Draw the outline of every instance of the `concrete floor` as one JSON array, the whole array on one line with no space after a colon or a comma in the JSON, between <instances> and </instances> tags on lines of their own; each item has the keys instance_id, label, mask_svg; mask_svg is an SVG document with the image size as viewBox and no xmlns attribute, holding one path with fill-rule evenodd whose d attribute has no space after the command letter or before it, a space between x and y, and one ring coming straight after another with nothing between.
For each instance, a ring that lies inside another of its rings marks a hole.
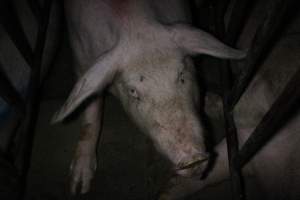
<instances>
[{"instance_id":1,"label":"concrete floor","mask_svg":"<svg viewBox=\"0 0 300 200\"><path fill-rule=\"evenodd\" d=\"M148 140L130 121L114 98L109 97L106 104L103 134L98 152L98 169L90 193L77 199L147 199L152 191L148 189L150 184L149 174L153 167L150 163L147 155L153 152L152 148ZM62 102L60 101L47 101L42 104L40 117L38 123L31 166L28 191L29 199L63 199L70 198L68 189L69 167L78 137L79 124L77 120L65 125L50 125L49 122L54 111L58 109Z\"/></svg>"},{"instance_id":2,"label":"concrete floor","mask_svg":"<svg viewBox=\"0 0 300 200\"><path fill-rule=\"evenodd\" d=\"M79 124L77 120L67 124L52 125L49 123L52 116L62 103L60 100L50 100L42 103L40 115L38 122L35 140L31 167L28 181L27 200L34 200L88 199L93 200L99 199L106 200L148 200L153 199L159 188L168 175L168 164L156 153L147 137L136 128L127 116L116 99L112 97L108 97L105 110L104 128L100 147L98 151L98 169L92 185L91 191L86 195L71 196L69 193L69 167L78 137ZM223 199L230 199L230 187L228 182L204 190L199 197L204 200ZM251 189L250 196L256 193L256 189Z\"/></svg>"}]
</instances>

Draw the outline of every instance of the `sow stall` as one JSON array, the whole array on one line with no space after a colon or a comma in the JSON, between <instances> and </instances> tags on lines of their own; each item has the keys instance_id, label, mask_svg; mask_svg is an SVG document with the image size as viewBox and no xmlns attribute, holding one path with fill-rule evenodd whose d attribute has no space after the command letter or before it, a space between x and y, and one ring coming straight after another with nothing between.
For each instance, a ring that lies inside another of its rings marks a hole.
<instances>
[{"instance_id":1,"label":"sow stall","mask_svg":"<svg viewBox=\"0 0 300 200\"><path fill-rule=\"evenodd\" d=\"M280 96L273 105L253 132L251 136L243 146L239 147L237 140L237 132L234 120L233 110L242 95L255 74L259 62L263 60L272 44L277 37L277 33L283 25L287 9L294 1L292 0L269 0L265 2L266 10L265 16L257 30L253 41L248 50L247 58L242 61L243 70L232 82L232 67L235 63L224 61L219 61L221 66L220 71L222 83L217 92L222 95L223 101L226 137L228 146L228 151L233 195L236 200L245 198L241 169L255 154L276 132L284 123L288 117L298 111L300 98L300 68L297 72L291 79ZM10 139L9 149L5 152L0 152L0 176L2 177L0 183L0 197L4 199L22 199L26 188L26 181L30 165L30 161L34 136L35 124L39 113L40 93L46 76L41 76L41 68L49 21L53 0L45 0L42 5L33 0L27 0L32 12L36 18L38 29L35 46L32 50L18 19L11 1L6 0L1 3L1 24L4 28L30 68L30 78L25 99L15 88L3 71L4 70L0 70L0 95L13 109L16 114L14 120L15 122L12 129L13 133ZM207 12L209 19L207 25L211 32L231 46L235 46L237 39L247 17L247 10L253 2L248 0L235 1L231 11L230 17L225 28L224 19L230 0L215 1L201 1L207 4L210 9ZM199 6L199 1L191 1L195 14Z\"/></svg>"},{"instance_id":2,"label":"sow stall","mask_svg":"<svg viewBox=\"0 0 300 200\"><path fill-rule=\"evenodd\" d=\"M242 147L239 147L237 136L237 132L233 112L234 108L245 91L250 82L253 78L261 61L265 58L273 43L276 39L283 25L284 20L287 14L287 9L295 2L278 0L274 1L265 1L265 17L261 20L260 24L257 28L254 38L248 51L246 59L242 61L242 70L234 81L229 77L232 77L232 68L235 63L220 61L220 68L222 89L220 89L223 100L225 127L232 189L234 199L245 199L242 174L241 170L255 155L278 130L283 127L288 118L297 112L299 107L300 94L299 90L300 76L300 68L290 80L281 94L260 122ZM224 18L230 1L210 1L211 13L210 17L213 24L212 32L228 44L234 46L238 38L238 35L244 24L247 16L247 10L253 1L236 1L233 6L227 26L227 30L225 30Z\"/></svg>"}]
</instances>

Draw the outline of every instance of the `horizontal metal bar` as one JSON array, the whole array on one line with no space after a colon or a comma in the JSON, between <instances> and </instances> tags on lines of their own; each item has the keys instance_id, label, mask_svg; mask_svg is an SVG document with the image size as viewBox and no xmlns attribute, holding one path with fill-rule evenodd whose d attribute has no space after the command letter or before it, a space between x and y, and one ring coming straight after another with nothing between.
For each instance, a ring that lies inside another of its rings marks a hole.
<instances>
[{"instance_id":1,"label":"horizontal metal bar","mask_svg":"<svg viewBox=\"0 0 300 200\"><path fill-rule=\"evenodd\" d=\"M21 24L17 16L17 14L11 0L5 0L1 2L0 7L0 22L3 26L8 34L8 35L27 63L30 67L32 66L33 58L33 51L25 34Z\"/></svg>"},{"instance_id":2,"label":"horizontal metal bar","mask_svg":"<svg viewBox=\"0 0 300 200\"><path fill-rule=\"evenodd\" d=\"M271 108L265 115L259 124L243 146L240 151L237 157L235 158L237 167L243 167L254 155L258 150L262 148L265 143L281 128L287 123L288 119L291 115L299 110L300 104L299 105L300 99L300 66L298 70L288 83L282 93L272 106Z\"/></svg>"}]
</instances>

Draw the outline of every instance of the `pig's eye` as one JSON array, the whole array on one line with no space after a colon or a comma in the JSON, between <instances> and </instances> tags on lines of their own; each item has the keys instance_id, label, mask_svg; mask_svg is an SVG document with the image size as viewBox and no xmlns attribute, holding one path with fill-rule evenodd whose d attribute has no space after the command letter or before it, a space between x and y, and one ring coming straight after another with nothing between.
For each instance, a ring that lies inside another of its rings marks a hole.
<instances>
[{"instance_id":1,"label":"pig's eye","mask_svg":"<svg viewBox=\"0 0 300 200\"><path fill-rule=\"evenodd\" d=\"M131 88L130 90L129 88L129 93L130 95L138 100L140 100L138 93L135 89Z\"/></svg>"}]
</instances>

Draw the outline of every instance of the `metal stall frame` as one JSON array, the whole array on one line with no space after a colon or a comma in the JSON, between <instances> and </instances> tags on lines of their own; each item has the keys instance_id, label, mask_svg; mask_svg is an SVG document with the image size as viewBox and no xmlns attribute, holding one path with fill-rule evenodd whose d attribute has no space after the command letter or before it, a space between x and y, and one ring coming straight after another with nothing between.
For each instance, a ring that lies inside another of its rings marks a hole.
<instances>
[{"instance_id":1,"label":"metal stall frame","mask_svg":"<svg viewBox=\"0 0 300 200\"><path fill-rule=\"evenodd\" d=\"M17 115L16 119L17 121L14 133L10 143L8 151L0 155L0 167L6 169L8 175L14 182L16 188L13 189L9 195L9 199L23 199L25 195L27 179L30 163L35 132L35 127L39 112L40 97L41 79L41 68L47 35L47 31L53 0L44 0L41 6L37 0L28 0L27 2L31 10L37 21L38 27L37 37L35 41L35 47L32 49L27 39L16 12L13 2L9 0L4 0L0 6L0 22L6 32L30 68L30 76L28 88L28 93L24 100L21 95L15 88L2 70L0 70L0 96L16 111Z\"/></svg>"},{"instance_id":2,"label":"metal stall frame","mask_svg":"<svg viewBox=\"0 0 300 200\"><path fill-rule=\"evenodd\" d=\"M300 100L300 67L289 81L281 94L276 100L260 122L242 147L239 147L236 128L233 111L235 106L247 88L255 74L261 61L265 58L272 43L277 36L275 33L279 31L288 8L293 2L293 0L266 0L265 5L266 11L265 16L261 23L258 27L246 57L242 63L243 70L232 85L231 78L231 72L230 63L225 61L220 61L220 69L221 77L223 106L229 165L231 180L231 184L233 195L233 199L237 200L241 200L245 199L244 186L241 170L255 155L266 143L286 122L289 116L297 112ZM251 1L247 0L243 0L235 1L226 31L225 29L224 18L229 1L217 1L215 0L210 2L213 8L215 24L216 35L230 45L234 46L238 38L239 31L242 30L246 15L246 9Z\"/></svg>"},{"instance_id":3,"label":"metal stall frame","mask_svg":"<svg viewBox=\"0 0 300 200\"><path fill-rule=\"evenodd\" d=\"M245 198L243 190L243 182L241 174L241 169L270 138L275 134L278 129L284 125L284 121L290 114L300 99L300 68L289 82L280 96L275 102L243 146L240 149L238 145L236 127L234 122L233 109L246 89L257 69L258 63L266 54L267 50L274 38L276 32L282 24L282 20L288 6L293 0L268 0L266 4L266 16L257 30L255 37L249 50L248 55L243 64L245 69L240 75L233 85L230 80L231 72L228 62L222 62L223 67L220 68L223 88L223 100L226 135L233 193L234 200L241 200ZM53 0L45 0L44 6L40 6L35 0L28 0L29 5L38 22L38 34L35 48L32 50L30 46L12 5L11 1L6 0L2 2L0 21L6 31L25 60L32 69L30 78L29 89L29 93L25 101L12 85L4 73L0 69L0 94L3 99L16 110L22 120L14 139L16 139L14 147L19 147L12 150L12 162L6 159L5 156L0 155L0 166L3 166L14 180L19 180L21 184L17 199L23 199L26 187L26 179L30 162L35 125L38 115L40 82L40 69L42 62L51 7ZM220 1L210 1L215 11L214 17L216 29L216 35L230 45L234 45L238 37L238 33L242 29L245 18L245 11L250 0L240 0L235 2L227 30L225 30L224 20L224 15L227 9L228 0Z\"/></svg>"}]
</instances>

